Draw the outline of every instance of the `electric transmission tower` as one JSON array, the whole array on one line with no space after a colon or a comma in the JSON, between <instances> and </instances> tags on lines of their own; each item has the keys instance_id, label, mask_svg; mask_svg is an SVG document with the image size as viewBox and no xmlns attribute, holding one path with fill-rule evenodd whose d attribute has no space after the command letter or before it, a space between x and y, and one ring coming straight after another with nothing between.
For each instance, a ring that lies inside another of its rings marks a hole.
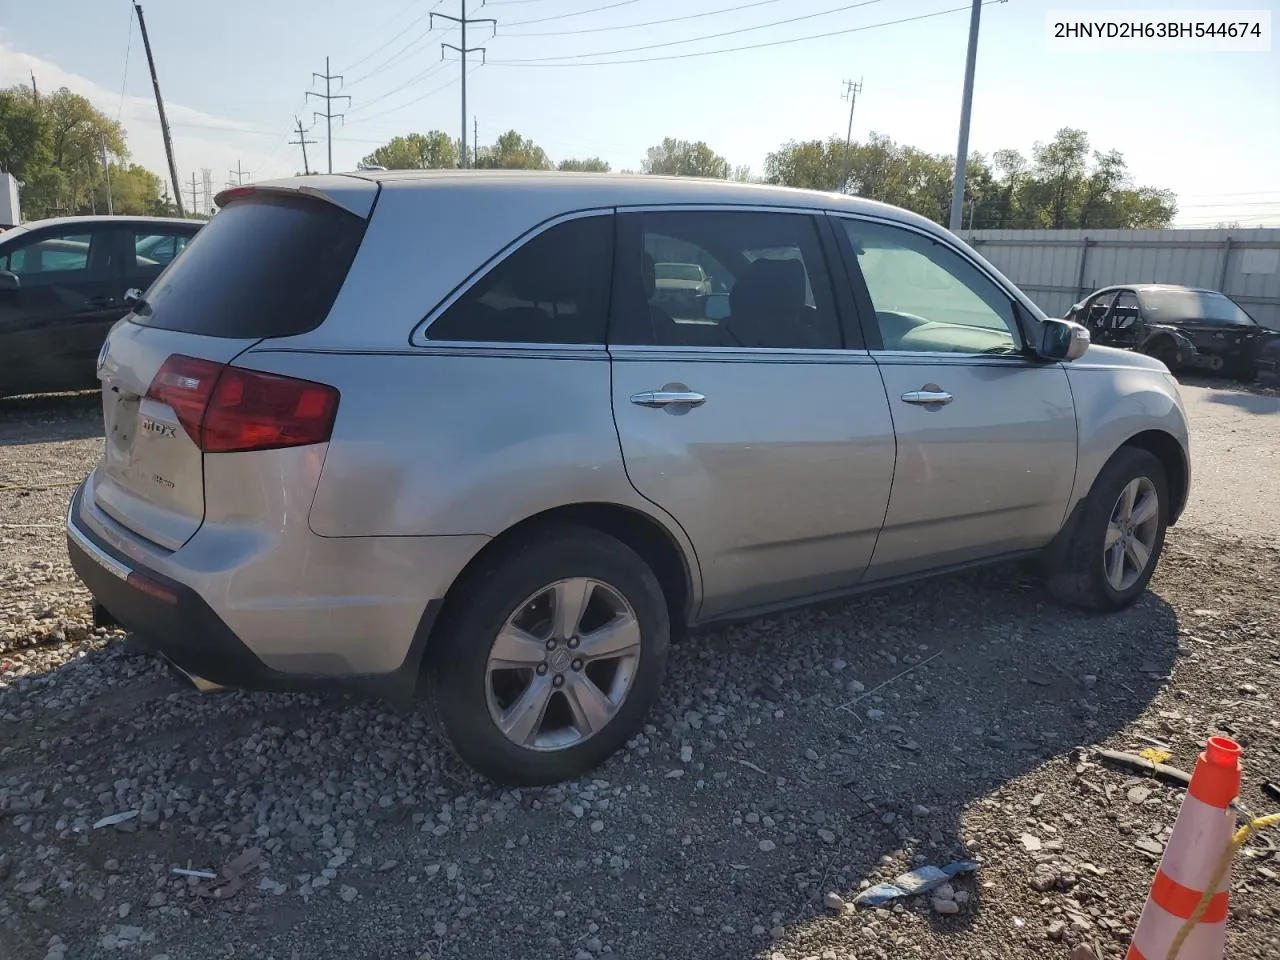
<instances>
[{"instance_id":1,"label":"electric transmission tower","mask_svg":"<svg viewBox=\"0 0 1280 960\"><path fill-rule=\"evenodd\" d=\"M288 141L291 145L301 145L304 164L304 175L309 175L310 173L306 149L309 144L314 145L317 141L307 139L301 120L295 116L295 121L299 140Z\"/></svg>"},{"instance_id":2,"label":"electric transmission tower","mask_svg":"<svg viewBox=\"0 0 1280 960\"><path fill-rule=\"evenodd\" d=\"M324 100L326 105L324 112L313 111L313 118L323 117L326 121L326 126L328 157L328 173L333 173L332 152L332 119L337 118L344 121L345 115L341 113L334 113L331 108L334 100L346 99L350 103L351 99L348 95L332 94L331 89L331 81L338 80L340 87L343 81L342 75L331 75L330 70L330 58L326 56L326 68L323 74L313 72L313 81L323 80L325 84L325 90L323 94L307 90L306 96Z\"/></svg>"},{"instance_id":3,"label":"electric transmission tower","mask_svg":"<svg viewBox=\"0 0 1280 960\"><path fill-rule=\"evenodd\" d=\"M237 168L233 170L228 170L229 178L226 185L230 187L242 186L246 178L251 178L251 172L242 170L240 161L237 161Z\"/></svg>"},{"instance_id":4,"label":"electric transmission tower","mask_svg":"<svg viewBox=\"0 0 1280 960\"><path fill-rule=\"evenodd\" d=\"M484 63L485 47L467 47L467 26L473 24L489 24L492 31L496 32L496 18L468 18L466 14L466 0L460 0L460 17L431 12L428 26L433 26L436 16L459 25L461 32L460 45L441 43L441 56L443 60L445 49L451 49L459 53L461 72L461 132L459 158L459 166L464 168L468 166L467 134L467 58L469 53L480 52Z\"/></svg>"},{"instance_id":5,"label":"electric transmission tower","mask_svg":"<svg viewBox=\"0 0 1280 960\"><path fill-rule=\"evenodd\" d=\"M862 92L862 83L861 79L856 83L849 80L844 80L844 91L841 99L847 99L850 104L846 139L845 162L843 177L836 189L843 189L847 184L852 170L851 138L854 109L857 97Z\"/></svg>"}]
</instances>

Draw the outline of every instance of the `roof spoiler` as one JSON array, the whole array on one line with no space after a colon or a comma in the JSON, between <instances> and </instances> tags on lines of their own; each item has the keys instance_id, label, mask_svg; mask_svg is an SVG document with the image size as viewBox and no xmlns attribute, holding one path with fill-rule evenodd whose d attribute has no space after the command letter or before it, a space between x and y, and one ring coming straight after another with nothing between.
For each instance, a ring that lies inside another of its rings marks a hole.
<instances>
[{"instance_id":1,"label":"roof spoiler","mask_svg":"<svg viewBox=\"0 0 1280 960\"><path fill-rule=\"evenodd\" d=\"M341 175L315 175L260 182L250 185L231 187L217 193L213 201L220 208L239 199L262 194L309 196L332 204L363 219L368 219L379 189L378 184L367 179Z\"/></svg>"}]
</instances>

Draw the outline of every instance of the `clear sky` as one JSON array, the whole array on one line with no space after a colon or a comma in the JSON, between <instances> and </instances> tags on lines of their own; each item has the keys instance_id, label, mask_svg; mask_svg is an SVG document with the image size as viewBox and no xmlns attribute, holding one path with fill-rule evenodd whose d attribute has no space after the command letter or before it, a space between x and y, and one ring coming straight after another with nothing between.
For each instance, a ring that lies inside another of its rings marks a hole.
<instances>
[{"instance_id":1,"label":"clear sky","mask_svg":"<svg viewBox=\"0 0 1280 960\"><path fill-rule=\"evenodd\" d=\"M848 117L842 81L863 81L852 128L856 139L873 131L936 153L955 151L968 24L967 0L580 0L468 0L468 15L498 19L496 37L481 25L469 29L468 44L486 46L489 63L468 76L468 116L485 144L510 127L532 138L555 159L599 155L618 168L638 168L646 148L666 136L704 140L734 163L762 171L765 155L784 141L844 134ZM303 163L291 127L296 113L310 129L312 169L326 165L323 121L315 122L304 94L329 55L334 73L344 74L346 125L334 124L333 168L348 169L391 135L441 128L456 136L461 122L457 61L441 63L441 42L460 42L446 21L429 30L428 10L458 15L460 0L229 0L208 4L181 0L144 0L143 5L173 131L180 178L207 166L220 187L238 162L256 179L300 172ZM1280 225L1280 44L1267 53L1055 52L1046 43L1047 11L1109 7L1199 10L1267 8L1280 28L1277 0L1010 0L983 8L970 146L982 153L1010 146L1025 153L1063 126L1084 128L1096 148L1122 151L1137 182L1174 189L1180 197L1179 225L1200 226L1237 219L1245 226ZM130 0L0 0L0 84L36 81L42 90L66 85L123 122L134 158L160 174L165 164L151 87ZM840 35L707 56L655 59L836 32ZM609 59L647 60L623 65L590 65ZM872 26L937 13L911 22Z\"/></svg>"}]
</instances>

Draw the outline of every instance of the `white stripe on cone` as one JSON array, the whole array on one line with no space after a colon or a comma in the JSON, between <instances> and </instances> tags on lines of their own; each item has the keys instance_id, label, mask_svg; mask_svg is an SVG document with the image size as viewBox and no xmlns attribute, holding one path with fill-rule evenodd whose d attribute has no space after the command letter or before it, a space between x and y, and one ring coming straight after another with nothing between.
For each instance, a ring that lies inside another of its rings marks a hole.
<instances>
[{"instance_id":1,"label":"white stripe on cone","mask_svg":"<svg viewBox=\"0 0 1280 960\"><path fill-rule=\"evenodd\" d=\"M1224 851L1229 847L1235 827L1235 817L1232 812L1207 804L1188 794L1185 798L1174 826L1174 830L1161 862L1161 868L1174 882L1202 892L1208 885ZM1229 869L1217 890L1225 890L1229 885Z\"/></svg>"},{"instance_id":2,"label":"white stripe on cone","mask_svg":"<svg viewBox=\"0 0 1280 960\"><path fill-rule=\"evenodd\" d=\"M1174 916L1149 900L1144 907L1132 944L1146 960L1166 960L1174 939L1186 920ZM1215 924L1197 924L1186 939L1179 954L1179 960L1223 960L1227 924L1223 921Z\"/></svg>"}]
</instances>

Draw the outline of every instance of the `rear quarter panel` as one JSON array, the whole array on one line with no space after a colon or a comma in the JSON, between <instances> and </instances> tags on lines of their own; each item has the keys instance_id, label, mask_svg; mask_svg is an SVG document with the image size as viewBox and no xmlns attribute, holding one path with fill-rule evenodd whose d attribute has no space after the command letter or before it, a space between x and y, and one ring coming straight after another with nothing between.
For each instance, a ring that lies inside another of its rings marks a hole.
<instances>
[{"instance_id":1,"label":"rear quarter panel","mask_svg":"<svg viewBox=\"0 0 1280 960\"><path fill-rule=\"evenodd\" d=\"M1093 345L1081 359L1065 365L1076 409L1079 439L1079 453L1071 507L1087 495L1099 473L1116 450L1137 435L1150 430L1163 431L1177 440L1190 466L1189 434L1185 414L1176 386L1161 363L1139 354Z\"/></svg>"},{"instance_id":2,"label":"rear quarter panel","mask_svg":"<svg viewBox=\"0 0 1280 960\"><path fill-rule=\"evenodd\" d=\"M604 348L570 348L434 347L410 348L396 354L275 352L265 345L244 358L245 366L267 358L272 371L333 384L342 393L337 418L308 520L312 531L324 537L498 536L523 520L557 507L583 503L613 504L641 511L664 527L683 551L692 570L696 570L695 554L677 523L635 492L625 472L610 403L610 361Z\"/></svg>"}]
</instances>

